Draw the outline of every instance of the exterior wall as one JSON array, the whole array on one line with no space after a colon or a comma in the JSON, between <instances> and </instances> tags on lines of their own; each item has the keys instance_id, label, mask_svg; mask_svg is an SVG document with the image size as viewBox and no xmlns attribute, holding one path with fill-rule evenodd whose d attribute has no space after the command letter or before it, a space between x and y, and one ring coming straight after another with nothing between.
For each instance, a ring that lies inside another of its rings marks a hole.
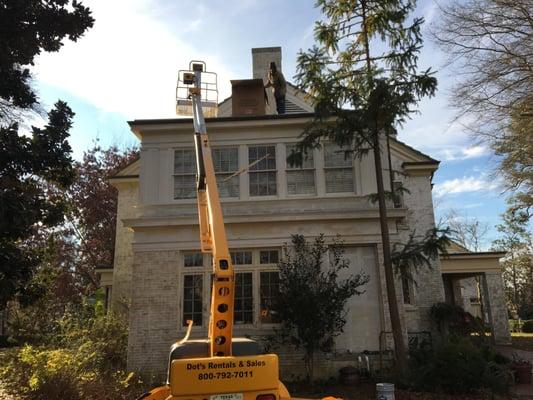
<instances>
[{"instance_id":1,"label":"exterior wall","mask_svg":"<svg viewBox=\"0 0 533 400\"><path fill-rule=\"evenodd\" d=\"M131 229L124 226L124 219L136 217L136 208L138 204L138 182L130 182L128 183L115 183L119 193L118 198L117 221L113 275L113 288L111 302L111 307L114 312L121 314L127 315L132 295L131 288L133 272L132 270L133 260L133 253L132 249L133 233Z\"/></svg>"},{"instance_id":2,"label":"exterior wall","mask_svg":"<svg viewBox=\"0 0 533 400\"><path fill-rule=\"evenodd\" d=\"M179 295L178 291L179 283L178 260L178 251L166 251L148 252L136 251L133 266L133 274L135 278L132 283L133 296L131 302L129 325L128 353L127 358L129 369L141 371L146 374L162 376L166 370L169 349L171 345L180 338L178 333L180 329L178 317Z\"/></svg>"},{"instance_id":3,"label":"exterior wall","mask_svg":"<svg viewBox=\"0 0 533 400\"><path fill-rule=\"evenodd\" d=\"M481 279L483 290L483 296L484 307L488 315L492 328L493 338L496 344L509 344L511 340L509 329L507 309L505 301L505 293L502 278L500 273L484 273Z\"/></svg>"},{"instance_id":4,"label":"exterior wall","mask_svg":"<svg viewBox=\"0 0 533 400\"><path fill-rule=\"evenodd\" d=\"M430 170L414 171L406 170L403 163L407 157L402 153L403 149L395 152L396 147L392 146L392 165L394 171L403 171L405 175L395 174L395 181L401 182L403 187L410 191L402 194L403 204L408 210L407 218L398 224L398 229L400 233L400 242L406 243L413 232L417 236L424 236L427 231L435 227L434 212L432 196L432 176ZM411 304L404 304L401 283L397 282L396 287L398 298L398 302L401 306L405 329L411 333L426 331L431 332L432 326L429 316L430 309L433 304L444 301L444 291L441 272L440 260L434 260L430 268L423 266L416 271L411 271L414 281L410 286ZM383 167L388 171L388 165Z\"/></svg>"},{"instance_id":5,"label":"exterior wall","mask_svg":"<svg viewBox=\"0 0 533 400\"><path fill-rule=\"evenodd\" d=\"M299 233L311 238L323 232L328 239L340 234L349 248L348 255L352 261L352 273L364 268L372 279L364 295L351 300L345 331L338 339L334 353L319 356L322 376L335 375L340 367L348 363L354 363L359 352L390 348L390 324L384 277L383 262L377 205L371 204L366 196L376 191L372 155L357 160L354 165L355 193L325 194L322 152L314 151L317 195L288 195L285 171L285 143L296 142L305 122L275 120L269 124L259 121L255 125L234 123L224 126L211 123L209 127L212 146L228 145L239 146L239 170L248 166L247 144L272 144L276 146L278 193L274 196L250 198L248 191L249 178L246 172L239 176L240 198L222 200L230 249L279 248L290 240L290 234ZM140 189L134 184L120 184L119 209L120 224L117 228L117 248L115 262L113 300L116 305L120 297L131 303L129 316L130 332L128 351L128 368L162 375L166 369L166 359L171 344L182 337L183 277L187 270L183 265L183 251L196 251L199 247L196 200L173 200L173 182L174 148L193 147L189 126L181 125L170 129L153 129L143 135L140 166ZM422 233L434 225L429 172L403 178L411 193L403 197L406 208L389 208L389 229L393 243L406 240L410 231L409 226L416 226ZM403 306L401 284L397 281L397 295L406 332L425 330L429 326L423 314L434 303L443 297L439 265L433 270L420 272L416 279L425 284L413 291L415 303ZM280 355L282 372L286 376L302 368L301 357L291 349ZM257 314L253 325L235 326L235 335L261 338L272 329L257 323ZM192 337L206 337L205 327L194 327ZM406 154L393 155L395 165L400 169ZM204 321L207 321L208 309L204 304ZM383 167L388 169L385 156Z\"/></svg>"}]
</instances>

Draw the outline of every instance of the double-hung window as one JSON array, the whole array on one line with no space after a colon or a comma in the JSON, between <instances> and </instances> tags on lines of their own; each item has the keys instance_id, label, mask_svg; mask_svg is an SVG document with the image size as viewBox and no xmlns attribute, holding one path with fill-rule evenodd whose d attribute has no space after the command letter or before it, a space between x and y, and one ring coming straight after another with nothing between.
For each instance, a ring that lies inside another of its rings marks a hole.
<instances>
[{"instance_id":1,"label":"double-hung window","mask_svg":"<svg viewBox=\"0 0 533 400\"><path fill-rule=\"evenodd\" d=\"M186 326L188 320L192 320L195 326L202 326L203 322L203 274L190 274L188 275L184 275L183 292L183 325Z\"/></svg>"},{"instance_id":2,"label":"double-hung window","mask_svg":"<svg viewBox=\"0 0 533 400\"><path fill-rule=\"evenodd\" d=\"M287 176L287 192L289 195L306 194L316 194L315 185L315 169L313 156L313 152L311 150L307 155L303 155L302 166L292 166L287 163L287 168L286 172ZM294 145L287 145L287 157L296 149Z\"/></svg>"},{"instance_id":3,"label":"double-hung window","mask_svg":"<svg viewBox=\"0 0 533 400\"><path fill-rule=\"evenodd\" d=\"M213 148L212 152L214 168L220 197L239 197L239 176L232 176L238 169L238 147L222 147L218 148Z\"/></svg>"},{"instance_id":4,"label":"double-hung window","mask_svg":"<svg viewBox=\"0 0 533 400\"><path fill-rule=\"evenodd\" d=\"M238 271L242 268L247 268L252 267L252 250L237 250L231 252L231 257L234 267L236 267L235 280L235 295L234 300L235 304L234 315L234 320L235 324L253 324L254 313L253 278L253 272L244 272Z\"/></svg>"},{"instance_id":5,"label":"double-hung window","mask_svg":"<svg viewBox=\"0 0 533 400\"><path fill-rule=\"evenodd\" d=\"M254 304L253 297L253 285L252 272L237 272L235 275L235 295L234 320L235 324L253 324L253 319Z\"/></svg>"},{"instance_id":6,"label":"double-hung window","mask_svg":"<svg viewBox=\"0 0 533 400\"><path fill-rule=\"evenodd\" d=\"M279 272L275 271L267 271L263 272L260 272L260 315L262 323L276 323L280 321L274 309L275 303L279 295Z\"/></svg>"},{"instance_id":7,"label":"double-hung window","mask_svg":"<svg viewBox=\"0 0 533 400\"><path fill-rule=\"evenodd\" d=\"M196 157L193 149L176 149L174 153L174 199L187 199L196 197Z\"/></svg>"},{"instance_id":8,"label":"double-hung window","mask_svg":"<svg viewBox=\"0 0 533 400\"><path fill-rule=\"evenodd\" d=\"M251 166L249 169L249 196L268 196L277 194L276 151L275 145L264 145L260 146L248 146L249 162Z\"/></svg>"},{"instance_id":9,"label":"double-hung window","mask_svg":"<svg viewBox=\"0 0 533 400\"><path fill-rule=\"evenodd\" d=\"M351 155L345 156L345 152L337 145L333 143L326 143L324 146L324 169L326 188L326 193L335 193L354 192L354 181L353 158Z\"/></svg>"}]
</instances>

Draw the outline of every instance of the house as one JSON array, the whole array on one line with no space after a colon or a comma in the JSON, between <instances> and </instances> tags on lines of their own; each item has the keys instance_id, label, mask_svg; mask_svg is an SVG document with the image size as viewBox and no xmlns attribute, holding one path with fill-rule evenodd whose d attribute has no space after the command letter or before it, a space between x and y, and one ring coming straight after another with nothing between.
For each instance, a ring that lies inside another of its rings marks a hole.
<instances>
[{"instance_id":1,"label":"house","mask_svg":"<svg viewBox=\"0 0 533 400\"><path fill-rule=\"evenodd\" d=\"M350 265L348 273L364 272L371 278L363 294L349 300L344 333L336 339L335 352L323 355L319 374L324 376L336 374L339 367L355 360L364 351L374 362L389 348L392 340L385 286L378 209L367 197L376 191L372 154L360 159L345 159L334 144L326 142L321 149L315 149L302 168L291 168L284 160L304 128L312 119L313 108L297 88L289 84L287 96L287 115L275 115L269 106L261 115L234 115L231 97L220 104L218 117L206 120L212 146L228 239L236 274L235 336L248 336L260 339L271 332L277 320L269 311L269 304L277 289L278 277L276 270L282 247L295 232L311 238L322 233L328 238L342 235ZM192 119L132 120L129 127L141 142L140 158L110 179L119 192L114 269L100 271L114 310L125 314L129 320L128 366L132 369L157 374L164 374L170 345L185 334L185 320L194 320L193 336L206 336L209 308L211 267L209 257L200 253L195 184L195 161ZM498 266L485 271L482 256L475 260L467 255L456 255L415 273L416 285L397 279L397 293L406 339L431 336L430 309L433 303L460 298L460 279L477 275L483 276L495 340L508 341L508 332L502 321L507 321L503 297L498 297L503 289ZM409 190L399 202L389 204L388 223L392 242L405 242L412 230L422 233L435 225L432 197L432 178L439 162L392 137L390 144L392 168L403 173L396 175L397 182ZM270 60L282 67L281 48L252 49L253 78L265 78ZM280 353L282 374L286 376L304 371L301 357L291 349ZM383 157L385 172L389 171L387 157ZM242 169L246 170L237 176L232 174ZM251 169L245 168L258 160Z\"/></svg>"}]
</instances>

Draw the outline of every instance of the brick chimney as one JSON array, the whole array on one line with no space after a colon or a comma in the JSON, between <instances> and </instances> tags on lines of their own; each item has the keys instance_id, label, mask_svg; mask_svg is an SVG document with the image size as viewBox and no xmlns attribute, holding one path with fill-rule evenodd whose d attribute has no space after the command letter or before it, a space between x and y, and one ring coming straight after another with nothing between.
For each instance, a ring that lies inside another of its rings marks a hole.
<instances>
[{"instance_id":1,"label":"brick chimney","mask_svg":"<svg viewBox=\"0 0 533 400\"><path fill-rule=\"evenodd\" d=\"M255 79L259 78L263 80L266 84L267 75L270 63L271 62L275 62L278 70L282 72L282 52L281 47L266 47L262 48L252 48L252 55L253 77Z\"/></svg>"}]
</instances>

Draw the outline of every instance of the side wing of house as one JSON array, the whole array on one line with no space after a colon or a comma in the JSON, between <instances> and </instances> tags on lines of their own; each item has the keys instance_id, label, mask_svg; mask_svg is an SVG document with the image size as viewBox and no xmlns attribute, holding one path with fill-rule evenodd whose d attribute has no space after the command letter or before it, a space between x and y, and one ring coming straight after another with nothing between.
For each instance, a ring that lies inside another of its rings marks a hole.
<instances>
[{"instance_id":1,"label":"side wing of house","mask_svg":"<svg viewBox=\"0 0 533 400\"><path fill-rule=\"evenodd\" d=\"M133 218L137 215L137 210L139 198L139 191L140 159L137 159L131 163L109 179L109 182L118 190L118 200L115 243L114 263L111 275L108 270L101 274L101 285L106 288L106 301L115 312L127 315L131 301L133 250L132 252L133 231L124 225L124 219Z\"/></svg>"}]
</instances>

